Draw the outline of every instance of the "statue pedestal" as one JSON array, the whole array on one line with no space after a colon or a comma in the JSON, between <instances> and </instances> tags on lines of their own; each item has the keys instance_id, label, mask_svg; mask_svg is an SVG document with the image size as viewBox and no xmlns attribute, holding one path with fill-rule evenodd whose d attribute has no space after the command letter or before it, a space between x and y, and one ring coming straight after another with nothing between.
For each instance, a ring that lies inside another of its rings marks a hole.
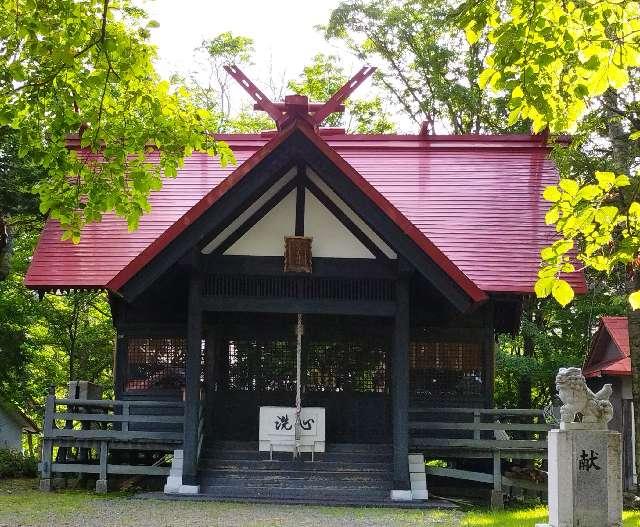
<instances>
[{"instance_id":1,"label":"statue pedestal","mask_svg":"<svg viewBox=\"0 0 640 527\"><path fill-rule=\"evenodd\" d=\"M548 486L549 522L548 527L613 527L622 526L622 475L621 437L619 433L596 427L606 427L606 424L579 423L561 423L561 430L551 430L548 435Z\"/></svg>"}]
</instances>

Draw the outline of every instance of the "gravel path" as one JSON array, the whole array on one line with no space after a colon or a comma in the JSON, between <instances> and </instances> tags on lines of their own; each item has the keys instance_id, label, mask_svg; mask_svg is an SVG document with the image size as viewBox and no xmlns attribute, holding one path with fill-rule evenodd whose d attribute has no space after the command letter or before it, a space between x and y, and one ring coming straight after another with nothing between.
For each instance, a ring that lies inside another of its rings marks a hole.
<instances>
[{"instance_id":1,"label":"gravel path","mask_svg":"<svg viewBox=\"0 0 640 527\"><path fill-rule=\"evenodd\" d=\"M171 501L108 496L101 497L83 492L68 492L42 493L33 488L33 482L9 485L0 481L0 527L268 527L406 527L423 526L452 527L460 525L462 513L455 511L428 510L424 511L389 509L326 507L181 501Z\"/></svg>"}]
</instances>

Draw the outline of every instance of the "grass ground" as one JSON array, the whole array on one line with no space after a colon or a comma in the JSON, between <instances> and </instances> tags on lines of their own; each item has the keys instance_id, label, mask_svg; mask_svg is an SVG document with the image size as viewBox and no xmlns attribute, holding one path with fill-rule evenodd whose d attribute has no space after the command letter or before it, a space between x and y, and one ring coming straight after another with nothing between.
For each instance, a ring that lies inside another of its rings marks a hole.
<instances>
[{"instance_id":1,"label":"grass ground","mask_svg":"<svg viewBox=\"0 0 640 527\"><path fill-rule=\"evenodd\" d=\"M36 480L0 480L0 527L188 527L316 527L409 527L420 526L455 527L527 527L546 520L546 509L542 507L532 509L510 510L495 513L481 510L467 511L453 511L429 510L423 511L384 509L260 505L227 503L147 500L132 499L128 495L112 494L101 496L81 491L61 491L53 493L38 492ZM624 527L640 527L640 512L625 512Z\"/></svg>"}]
</instances>

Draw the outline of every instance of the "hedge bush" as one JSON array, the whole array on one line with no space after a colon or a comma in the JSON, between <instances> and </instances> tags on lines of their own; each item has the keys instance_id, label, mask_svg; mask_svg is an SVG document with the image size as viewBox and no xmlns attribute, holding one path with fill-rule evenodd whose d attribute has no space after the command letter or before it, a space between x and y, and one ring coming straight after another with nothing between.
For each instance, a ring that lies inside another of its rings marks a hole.
<instances>
[{"instance_id":1,"label":"hedge bush","mask_svg":"<svg viewBox=\"0 0 640 527\"><path fill-rule=\"evenodd\" d=\"M37 474L37 462L36 458L22 453L15 450L0 449L0 478L31 477L35 477Z\"/></svg>"}]
</instances>

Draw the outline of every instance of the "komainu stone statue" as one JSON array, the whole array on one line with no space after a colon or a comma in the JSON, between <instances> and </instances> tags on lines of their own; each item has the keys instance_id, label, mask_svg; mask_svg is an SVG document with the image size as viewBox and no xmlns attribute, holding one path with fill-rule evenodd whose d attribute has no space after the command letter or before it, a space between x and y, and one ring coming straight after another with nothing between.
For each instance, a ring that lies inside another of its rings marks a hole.
<instances>
[{"instance_id":1,"label":"komainu stone statue","mask_svg":"<svg viewBox=\"0 0 640 527\"><path fill-rule=\"evenodd\" d=\"M573 423L577 413L581 414L583 423L591 423L605 425L613 418L613 406L608 400L612 393L611 384L605 384L601 390L594 394L588 387L580 369L576 367L560 368L556 378L556 387L563 405L560 410L561 423Z\"/></svg>"}]
</instances>

